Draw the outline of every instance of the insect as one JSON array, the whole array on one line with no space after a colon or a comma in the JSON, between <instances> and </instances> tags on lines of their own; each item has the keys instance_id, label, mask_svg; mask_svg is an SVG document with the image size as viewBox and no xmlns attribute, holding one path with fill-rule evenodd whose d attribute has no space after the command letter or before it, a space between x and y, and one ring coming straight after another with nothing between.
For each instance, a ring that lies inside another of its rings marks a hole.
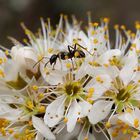
<instances>
[{"instance_id":1,"label":"insect","mask_svg":"<svg viewBox=\"0 0 140 140\"><path fill-rule=\"evenodd\" d=\"M72 58L85 58L85 54L84 51L83 51L79 49L77 49L77 46L82 47L80 48L87 49L85 48L79 44L75 43L74 48L72 46L68 45L67 48L68 46L68 51L63 51L56 54L54 54L50 57L48 62L43 66L46 67L49 62L51 66L52 64L53 66L53 70L54 68L54 67L57 61L57 59L63 60L70 59L72 60ZM42 58L39 62L43 59L45 58L46 57ZM36 65L35 63L34 67ZM90 53L89 51L88 53ZM37 63L38 65L38 62Z\"/></svg>"}]
</instances>

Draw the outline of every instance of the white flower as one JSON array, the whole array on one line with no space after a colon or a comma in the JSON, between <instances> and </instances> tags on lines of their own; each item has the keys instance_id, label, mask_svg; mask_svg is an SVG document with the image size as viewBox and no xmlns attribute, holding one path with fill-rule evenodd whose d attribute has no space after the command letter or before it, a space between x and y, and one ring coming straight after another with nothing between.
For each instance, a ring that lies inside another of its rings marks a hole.
<instances>
[{"instance_id":1,"label":"white flower","mask_svg":"<svg viewBox=\"0 0 140 140\"><path fill-rule=\"evenodd\" d=\"M93 124L95 124L105 119L111 113L112 105L115 104L115 106L114 110L111 115L109 119L110 121L110 119L115 112L118 111L120 112L127 107L134 106L138 103L139 99L139 81L138 83L139 77L139 72L136 70L138 65L137 55L134 53L132 53L127 56L121 69L118 73L117 71L117 75L113 76L110 74L110 70L108 73L105 69L100 70L100 68L97 68L97 69L94 74L94 75L98 73L99 75L100 76L97 75L95 79L99 85L95 84L94 87L96 90L96 86L99 87L99 86L103 88L100 88L98 93L100 93L96 99L98 99L93 105L93 106L91 109L89 115L88 113L89 121ZM131 59L133 59L133 61L128 61ZM106 73L103 77L103 74L102 73ZM96 110L99 108L100 108L98 111ZM110 100L105 100L108 99Z\"/></svg>"},{"instance_id":2,"label":"white flower","mask_svg":"<svg viewBox=\"0 0 140 140\"><path fill-rule=\"evenodd\" d=\"M53 127L59 123L64 119L64 121L67 125L67 128L68 132L71 132L74 128L78 119L85 117L88 113L92 105L88 102L86 100L88 97L88 90L81 85L85 83L88 78L83 75L83 79L86 78L84 82L79 80L83 80L82 79L75 79L76 77L76 73L75 76L71 72L66 75L60 75L60 73L55 73L59 75L60 80L57 80L58 83L59 84L54 86L54 91L53 89L52 94L56 94L56 96L59 96L51 103L50 103L46 109L46 113L44 119L45 123L50 127ZM92 96L92 94L94 91L91 86L88 86L89 92L89 96ZM87 83L86 83L87 85L89 84ZM55 78L54 80L56 80ZM47 86L46 87L47 89Z\"/></svg>"}]
</instances>

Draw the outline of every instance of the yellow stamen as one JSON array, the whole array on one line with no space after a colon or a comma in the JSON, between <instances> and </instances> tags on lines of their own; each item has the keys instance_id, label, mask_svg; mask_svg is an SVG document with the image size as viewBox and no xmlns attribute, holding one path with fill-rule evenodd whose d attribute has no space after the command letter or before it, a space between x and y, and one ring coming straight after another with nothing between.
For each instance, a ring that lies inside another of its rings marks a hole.
<instances>
[{"instance_id":1,"label":"yellow stamen","mask_svg":"<svg viewBox=\"0 0 140 140\"><path fill-rule=\"evenodd\" d=\"M52 53L53 52L53 48L48 48L48 53Z\"/></svg>"},{"instance_id":2,"label":"yellow stamen","mask_svg":"<svg viewBox=\"0 0 140 140\"><path fill-rule=\"evenodd\" d=\"M110 128L111 126L110 122L106 122L105 126L107 127L105 128Z\"/></svg>"},{"instance_id":3,"label":"yellow stamen","mask_svg":"<svg viewBox=\"0 0 140 140\"><path fill-rule=\"evenodd\" d=\"M88 139L87 135L84 139L84 140L88 140Z\"/></svg>"},{"instance_id":4,"label":"yellow stamen","mask_svg":"<svg viewBox=\"0 0 140 140\"><path fill-rule=\"evenodd\" d=\"M64 118L63 122L64 121L66 124L68 122L68 118Z\"/></svg>"},{"instance_id":5,"label":"yellow stamen","mask_svg":"<svg viewBox=\"0 0 140 140\"><path fill-rule=\"evenodd\" d=\"M3 62L3 59L1 57L0 59L0 64L4 63Z\"/></svg>"},{"instance_id":6,"label":"yellow stamen","mask_svg":"<svg viewBox=\"0 0 140 140\"><path fill-rule=\"evenodd\" d=\"M94 92L94 88L89 88L88 92L87 97L90 98L92 97Z\"/></svg>"},{"instance_id":7,"label":"yellow stamen","mask_svg":"<svg viewBox=\"0 0 140 140\"><path fill-rule=\"evenodd\" d=\"M124 30L126 30L126 27L123 25L121 25L121 29Z\"/></svg>"},{"instance_id":8,"label":"yellow stamen","mask_svg":"<svg viewBox=\"0 0 140 140\"><path fill-rule=\"evenodd\" d=\"M9 51L7 50L6 49L5 53L8 57L9 54Z\"/></svg>"},{"instance_id":9,"label":"yellow stamen","mask_svg":"<svg viewBox=\"0 0 140 140\"><path fill-rule=\"evenodd\" d=\"M102 20L106 23L109 23L109 18L105 17L107 18L105 18Z\"/></svg>"},{"instance_id":10,"label":"yellow stamen","mask_svg":"<svg viewBox=\"0 0 140 140\"><path fill-rule=\"evenodd\" d=\"M103 81L100 76L97 76L96 79L97 82L102 83L103 83Z\"/></svg>"},{"instance_id":11,"label":"yellow stamen","mask_svg":"<svg viewBox=\"0 0 140 140\"><path fill-rule=\"evenodd\" d=\"M34 85L32 86L33 90L37 91L38 90L38 86L36 85Z\"/></svg>"},{"instance_id":12,"label":"yellow stamen","mask_svg":"<svg viewBox=\"0 0 140 140\"><path fill-rule=\"evenodd\" d=\"M88 98L87 97L87 102L90 102L88 103L93 104L94 102L92 99Z\"/></svg>"},{"instance_id":13,"label":"yellow stamen","mask_svg":"<svg viewBox=\"0 0 140 140\"><path fill-rule=\"evenodd\" d=\"M34 106L32 102L33 101L27 101L27 104L28 108L33 110Z\"/></svg>"},{"instance_id":14,"label":"yellow stamen","mask_svg":"<svg viewBox=\"0 0 140 140\"><path fill-rule=\"evenodd\" d=\"M4 72L1 70L0 71L0 77L4 78L5 76Z\"/></svg>"},{"instance_id":15,"label":"yellow stamen","mask_svg":"<svg viewBox=\"0 0 140 140\"><path fill-rule=\"evenodd\" d=\"M117 23L114 27L114 29L117 29L115 30L119 29L119 25Z\"/></svg>"},{"instance_id":16,"label":"yellow stamen","mask_svg":"<svg viewBox=\"0 0 140 140\"><path fill-rule=\"evenodd\" d=\"M99 41L96 39L94 39L93 42L95 44L97 44Z\"/></svg>"},{"instance_id":17,"label":"yellow stamen","mask_svg":"<svg viewBox=\"0 0 140 140\"><path fill-rule=\"evenodd\" d=\"M40 113L44 113L45 111L45 106L40 106L38 109Z\"/></svg>"},{"instance_id":18,"label":"yellow stamen","mask_svg":"<svg viewBox=\"0 0 140 140\"><path fill-rule=\"evenodd\" d=\"M71 67L71 63L66 63L66 66L69 70Z\"/></svg>"},{"instance_id":19,"label":"yellow stamen","mask_svg":"<svg viewBox=\"0 0 140 140\"><path fill-rule=\"evenodd\" d=\"M15 131L11 128L8 129L9 134L11 134Z\"/></svg>"},{"instance_id":20,"label":"yellow stamen","mask_svg":"<svg viewBox=\"0 0 140 140\"><path fill-rule=\"evenodd\" d=\"M93 22L93 26L96 27L99 25L96 21L94 24Z\"/></svg>"},{"instance_id":21,"label":"yellow stamen","mask_svg":"<svg viewBox=\"0 0 140 140\"><path fill-rule=\"evenodd\" d=\"M41 99L45 96L44 95L43 93L39 93L38 98Z\"/></svg>"},{"instance_id":22,"label":"yellow stamen","mask_svg":"<svg viewBox=\"0 0 140 140\"><path fill-rule=\"evenodd\" d=\"M134 119L134 124L135 128L138 128L139 126L139 119L135 118L137 119Z\"/></svg>"}]
</instances>

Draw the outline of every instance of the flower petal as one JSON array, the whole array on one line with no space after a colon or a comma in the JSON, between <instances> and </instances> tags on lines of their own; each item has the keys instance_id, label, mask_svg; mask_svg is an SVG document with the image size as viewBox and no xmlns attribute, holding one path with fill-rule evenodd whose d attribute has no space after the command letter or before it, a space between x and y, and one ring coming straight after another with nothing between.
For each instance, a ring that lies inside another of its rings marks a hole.
<instances>
[{"instance_id":1,"label":"flower petal","mask_svg":"<svg viewBox=\"0 0 140 140\"><path fill-rule=\"evenodd\" d=\"M56 123L57 125L59 121L63 118L64 110L64 102L65 96L61 96L59 97L54 101L50 104L48 106L46 109L46 112L44 118L45 124L49 126L50 127L52 127L56 125Z\"/></svg>"},{"instance_id":2,"label":"flower petal","mask_svg":"<svg viewBox=\"0 0 140 140\"><path fill-rule=\"evenodd\" d=\"M111 108L113 104L113 102L109 101L104 101L100 100L96 102L95 102L92 107L88 115L89 120L92 124L96 124L107 117L109 114L111 110Z\"/></svg>"},{"instance_id":3,"label":"flower petal","mask_svg":"<svg viewBox=\"0 0 140 140\"><path fill-rule=\"evenodd\" d=\"M138 63L138 59L136 53L132 52L134 53L130 54L126 60L127 60L126 63L120 72L119 76L122 80L125 85L127 85L130 81L132 78L134 73L134 69L137 67Z\"/></svg>"},{"instance_id":4,"label":"flower petal","mask_svg":"<svg viewBox=\"0 0 140 140\"><path fill-rule=\"evenodd\" d=\"M67 125L67 130L68 132L72 132L75 127L77 120L81 112L81 108L79 104L78 105L77 101L73 101L70 107L69 111L67 115L68 120Z\"/></svg>"},{"instance_id":5,"label":"flower petal","mask_svg":"<svg viewBox=\"0 0 140 140\"><path fill-rule=\"evenodd\" d=\"M51 131L47 126L48 125L45 125L43 121L39 118L34 116L32 116L33 127L37 130L47 139L51 140L55 140L55 136L54 135Z\"/></svg>"},{"instance_id":6,"label":"flower petal","mask_svg":"<svg viewBox=\"0 0 140 140\"><path fill-rule=\"evenodd\" d=\"M81 111L80 118L84 117L88 115L90 108L91 110L92 105L89 103L85 101L80 102L78 104L80 105L81 109Z\"/></svg>"},{"instance_id":7,"label":"flower petal","mask_svg":"<svg viewBox=\"0 0 140 140\"><path fill-rule=\"evenodd\" d=\"M109 59L110 59L115 56L121 56L121 51L118 49L111 49L113 50L109 50L102 54L97 60L98 63L101 64L108 64L109 63Z\"/></svg>"}]
</instances>

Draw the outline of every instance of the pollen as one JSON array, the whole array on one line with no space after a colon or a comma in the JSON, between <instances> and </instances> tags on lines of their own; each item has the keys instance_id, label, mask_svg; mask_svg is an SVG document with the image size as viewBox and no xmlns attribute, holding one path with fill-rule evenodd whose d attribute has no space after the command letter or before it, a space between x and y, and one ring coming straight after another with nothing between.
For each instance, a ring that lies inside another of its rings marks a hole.
<instances>
[{"instance_id":1,"label":"pollen","mask_svg":"<svg viewBox=\"0 0 140 140\"><path fill-rule=\"evenodd\" d=\"M87 135L84 139L84 140L88 140L88 139Z\"/></svg>"},{"instance_id":2,"label":"pollen","mask_svg":"<svg viewBox=\"0 0 140 140\"><path fill-rule=\"evenodd\" d=\"M131 37L134 38L135 38L136 34L135 33L131 33Z\"/></svg>"},{"instance_id":3,"label":"pollen","mask_svg":"<svg viewBox=\"0 0 140 140\"><path fill-rule=\"evenodd\" d=\"M43 57L42 55L39 55L38 58L39 62Z\"/></svg>"},{"instance_id":4,"label":"pollen","mask_svg":"<svg viewBox=\"0 0 140 140\"><path fill-rule=\"evenodd\" d=\"M126 30L126 27L123 25L122 24L120 28L123 30Z\"/></svg>"},{"instance_id":5,"label":"pollen","mask_svg":"<svg viewBox=\"0 0 140 140\"><path fill-rule=\"evenodd\" d=\"M102 83L103 83L103 81L100 76L97 76L96 79L97 82Z\"/></svg>"},{"instance_id":6,"label":"pollen","mask_svg":"<svg viewBox=\"0 0 140 140\"><path fill-rule=\"evenodd\" d=\"M100 24L96 22L92 24L94 25L92 26L96 27Z\"/></svg>"},{"instance_id":7,"label":"pollen","mask_svg":"<svg viewBox=\"0 0 140 140\"><path fill-rule=\"evenodd\" d=\"M66 63L66 67L70 69L71 67L71 63Z\"/></svg>"},{"instance_id":8,"label":"pollen","mask_svg":"<svg viewBox=\"0 0 140 140\"><path fill-rule=\"evenodd\" d=\"M40 106L38 109L40 113L44 113L45 111L45 106Z\"/></svg>"},{"instance_id":9,"label":"pollen","mask_svg":"<svg viewBox=\"0 0 140 140\"><path fill-rule=\"evenodd\" d=\"M93 42L95 44L97 44L99 42L98 39L94 39Z\"/></svg>"},{"instance_id":10,"label":"pollen","mask_svg":"<svg viewBox=\"0 0 140 140\"><path fill-rule=\"evenodd\" d=\"M88 140L88 139L87 135L84 139L84 140Z\"/></svg>"},{"instance_id":11,"label":"pollen","mask_svg":"<svg viewBox=\"0 0 140 140\"><path fill-rule=\"evenodd\" d=\"M88 103L93 104L94 102L92 99L88 98L87 97L87 102L90 102Z\"/></svg>"},{"instance_id":12,"label":"pollen","mask_svg":"<svg viewBox=\"0 0 140 140\"><path fill-rule=\"evenodd\" d=\"M110 65L108 64L102 64L106 67L108 67Z\"/></svg>"},{"instance_id":13,"label":"pollen","mask_svg":"<svg viewBox=\"0 0 140 140\"><path fill-rule=\"evenodd\" d=\"M0 71L0 77L4 78L5 76L4 72L1 70Z\"/></svg>"},{"instance_id":14,"label":"pollen","mask_svg":"<svg viewBox=\"0 0 140 140\"><path fill-rule=\"evenodd\" d=\"M140 28L140 24L138 22L135 26L138 31Z\"/></svg>"},{"instance_id":15,"label":"pollen","mask_svg":"<svg viewBox=\"0 0 140 140\"><path fill-rule=\"evenodd\" d=\"M113 131L112 133L112 137L117 137L118 136L118 132L117 131Z\"/></svg>"},{"instance_id":16,"label":"pollen","mask_svg":"<svg viewBox=\"0 0 140 140\"><path fill-rule=\"evenodd\" d=\"M20 134L16 133L14 135L15 140L16 138L17 140L20 136Z\"/></svg>"},{"instance_id":17,"label":"pollen","mask_svg":"<svg viewBox=\"0 0 140 140\"><path fill-rule=\"evenodd\" d=\"M111 126L110 122L106 122L105 126L107 127L105 128L110 128Z\"/></svg>"},{"instance_id":18,"label":"pollen","mask_svg":"<svg viewBox=\"0 0 140 140\"><path fill-rule=\"evenodd\" d=\"M134 119L134 127L137 128L139 127L139 119L135 118L137 119Z\"/></svg>"},{"instance_id":19,"label":"pollen","mask_svg":"<svg viewBox=\"0 0 140 140\"><path fill-rule=\"evenodd\" d=\"M28 108L33 110L34 106L32 102L33 101L27 101L27 106Z\"/></svg>"},{"instance_id":20,"label":"pollen","mask_svg":"<svg viewBox=\"0 0 140 140\"><path fill-rule=\"evenodd\" d=\"M88 92L87 97L90 98L92 97L94 92L94 88L89 88Z\"/></svg>"},{"instance_id":21,"label":"pollen","mask_svg":"<svg viewBox=\"0 0 140 140\"><path fill-rule=\"evenodd\" d=\"M90 33L93 35L97 34L96 33L94 30Z\"/></svg>"},{"instance_id":22,"label":"pollen","mask_svg":"<svg viewBox=\"0 0 140 140\"><path fill-rule=\"evenodd\" d=\"M25 134L29 134L30 133L29 129L25 129Z\"/></svg>"},{"instance_id":23,"label":"pollen","mask_svg":"<svg viewBox=\"0 0 140 140\"><path fill-rule=\"evenodd\" d=\"M44 95L43 93L39 93L38 98L41 99L45 96Z\"/></svg>"},{"instance_id":24,"label":"pollen","mask_svg":"<svg viewBox=\"0 0 140 140\"><path fill-rule=\"evenodd\" d=\"M5 52L5 55L9 56L7 55L9 55L9 51L7 49Z\"/></svg>"},{"instance_id":25,"label":"pollen","mask_svg":"<svg viewBox=\"0 0 140 140\"><path fill-rule=\"evenodd\" d=\"M4 127L3 126L0 130L0 131L4 137L5 135L6 137L6 132Z\"/></svg>"},{"instance_id":26,"label":"pollen","mask_svg":"<svg viewBox=\"0 0 140 140\"><path fill-rule=\"evenodd\" d=\"M48 48L48 53L52 53L53 52L53 48Z\"/></svg>"},{"instance_id":27,"label":"pollen","mask_svg":"<svg viewBox=\"0 0 140 140\"><path fill-rule=\"evenodd\" d=\"M110 39L108 37L108 35L104 35L104 39L106 40Z\"/></svg>"},{"instance_id":28,"label":"pollen","mask_svg":"<svg viewBox=\"0 0 140 140\"><path fill-rule=\"evenodd\" d=\"M79 42L78 41L77 39L73 39L73 43L75 44Z\"/></svg>"},{"instance_id":29,"label":"pollen","mask_svg":"<svg viewBox=\"0 0 140 140\"><path fill-rule=\"evenodd\" d=\"M0 64L4 63L3 62L3 59L1 57L0 59Z\"/></svg>"},{"instance_id":30,"label":"pollen","mask_svg":"<svg viewBox=\"0 0 140 140\"><path fill-rule=\"evenodd\" d=\"M81 123L82 121L79 117L77 120L78 123Z\"/></svg>"},{"instance_id":31,"label":"pollen","mask_svg":"<svg viewBox=\"0 0 140 140\"><path fill-rule=\"evenodd\" d=\"M11 134L15 131L11 128L8 129L9 134Z\"/></svg>"},{"instance_id":32,"label":"pollen","mask_svg":"<svg viewBox=\"0 0 140 140\"><path fill-rule=\"evenodd\" d=\"M136 137L134 138L138 137L138 132L133 131L135 132L133 132L133 137Z\"/></svg>"},{"instance_id":33,"label":"pollen","mask_svg":"<svg viewBox=\"0 0 140 140\"><path fill-rule=\"evenodd\" d=\"M64 118L63 122L64 120L64 123L66 123L68 122L68 118Z\"/></svg>"},{"instance_id":34,"label":"pollen","mask_svg":"<svg viewBox=\"0 0 140 140\"><path fill-rule=\"evenodd\" d=\"M119 29L119 25L117 23L114 27L114 29L118 30Z\"/></svg>"},{"instance_id":35,"label":"pollen","mask_svg":"<svg viewBox=\"0 0 140 140\"><path fill-rule=\"evenodd\" d=\"M109 18L104 18L103 20L105 23L109 23Z\"/></svg>"},{"instance_id":36,"label":"pollen","mask_svg":"<svg viewBox=\"0 0 140 140\"><path fill-rule=\"evenodd\" d=\"M132 109L128 108L127 107L126 112L131 113L132 113Z\"/></svg>"},{"instance_id":37,"label":"pollen","mask_svg":"<svg viewBox=\"0 0 140 140\"><path fill-rule=\"evenodd\" d=\"M38 86L36 85L34 85L32 86L33 90L37 91L38 90Z\"/></svg>"}]
</instances>

